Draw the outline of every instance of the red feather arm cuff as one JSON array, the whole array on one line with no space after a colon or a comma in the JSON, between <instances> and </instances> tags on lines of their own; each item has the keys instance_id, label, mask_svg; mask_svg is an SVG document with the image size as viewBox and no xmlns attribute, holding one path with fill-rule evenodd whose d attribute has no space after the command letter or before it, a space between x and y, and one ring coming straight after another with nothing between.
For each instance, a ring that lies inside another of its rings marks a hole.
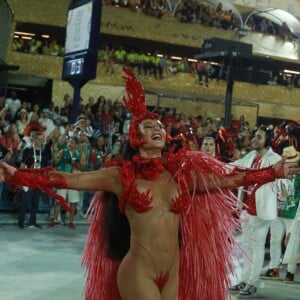
<instances>
[{"instance_id":1,"label":"red feather arm cuff","mask_svg":"<svg viewBox=\"0 0 300 300\"><path fill-rule=\"evenodd\" d=\"M235 182L238 186L250 186L255 184L259 184L257 188L264 184L275 181L276 179L276 173L275 169L271 166L270 167L259 169L244 169L236 167L234 170L234 173L244 172L244 177L240 179L236 179Z\"/></svg>"},{"instance_id":2,"label":"red feather arm cuff","mask_svg":"<svg viewBox=\"0 0 300 300\"><path fill-rule=\"evenodd\" d=\"M39 189L43 191L60 202L63 208L67 211L72 211L65 200L62 196L56 194L52 189L53 188L62 189L67 187L67 183L66 178L61 175L56 173L49 172L55 170L51 167L44 167L46 168L34 169L18 169L7 183L9 184L21 186L26 186L33 189Z\"/></svg>"}]
</instances>

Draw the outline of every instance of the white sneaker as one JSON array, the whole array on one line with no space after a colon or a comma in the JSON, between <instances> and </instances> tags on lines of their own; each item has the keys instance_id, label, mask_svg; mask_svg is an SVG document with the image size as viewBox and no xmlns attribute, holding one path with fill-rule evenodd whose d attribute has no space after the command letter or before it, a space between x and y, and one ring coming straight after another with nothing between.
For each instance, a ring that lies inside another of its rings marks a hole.
<instances>
[{"instance_id":1,"label":"white sneaker","mask_svg":"<svg viewBox=\"0 0 300 300\"><path fill-rule=\"evenodd\" d=\"M238 295L239 298L250 298L256 296L257 288L253 285L246 284L246 286L242 289Z\"/></svg>"}]
</instances>

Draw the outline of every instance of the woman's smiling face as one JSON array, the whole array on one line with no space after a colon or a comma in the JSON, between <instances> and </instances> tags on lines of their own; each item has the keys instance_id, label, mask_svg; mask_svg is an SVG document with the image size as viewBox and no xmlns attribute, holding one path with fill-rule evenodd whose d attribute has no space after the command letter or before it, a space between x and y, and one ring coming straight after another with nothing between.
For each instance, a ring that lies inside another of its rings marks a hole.
<instances>
[{"instance_id":1,"label":"woman's smiling face","mask_svg":"<svg viewBox=\"0 0 300 300\"><path fill-rule=\"evenodd\" d=\"M140 137L144 142L143 147L152 148L158 148L162 149L165 145L166 139L166 132L162 124L159 120L146 119L142 121L141 121L139 125L138 124L138 129L140 136Z\"/></svg>"}]
</instances>

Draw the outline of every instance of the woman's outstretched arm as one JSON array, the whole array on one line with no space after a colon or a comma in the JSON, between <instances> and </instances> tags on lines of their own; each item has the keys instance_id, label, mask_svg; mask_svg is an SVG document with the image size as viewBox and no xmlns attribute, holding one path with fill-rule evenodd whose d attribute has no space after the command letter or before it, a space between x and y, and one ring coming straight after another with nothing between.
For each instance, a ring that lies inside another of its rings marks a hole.
<instances>
[{"instance_id":1,"label":"woman's outstretched arm","mask_svg":"<svg viewBox=\"0 0 300 300\"><path fill-rule=\"evenodd\" d=\"M231 174L220 177L213 175L206 174L203 176L198 177L197 184L197 191L204 192L208 190L223 189L228 189L235 188L241 186L250 186L256 184L262 185L266 183L274 181L278 178L292 178L296 174L300 173L300 167L298 163L287 163L283 160L281 160L273 165L269 167L260 169L251 169L235 168Z\"/></svg>"},{"instance_id":2,"label":"woman's outstretched arm","mask_svg":"<svg viewBox=\"0 0 300 300\"><path fill-rule=\"evenodd\" d=\"M105 168L95 171L86 172L71 174L73 173L66 173L54 171L50 172L56 175L63 176L65 179L67 184L66 188L71 189L78 190L107 191L112 192L118 195L122 190L122 186L121 182L119 178L119 172L120 168L113 166L114 167Z\"/></svg>"},{"instance_id":3,"label":"woman's outstretched arm","mask_svg":"<svg viewBox=\"0 0 300 300\"><path fill-rule=\"evenodd\" d=\"M115 166L96 171L90 172L77 173L73 174L55 171L49 168L44 168L35 170L33 169L17 169L7 163L0 161L0 180L10 184L22 186L27 186L31 188L41 189L47 193L53 188L63 189L88 190L99 190L112 192L118 195L122 192L122 185L119 176L119 167L115 167Z\"/></svg>"}]
</instances>

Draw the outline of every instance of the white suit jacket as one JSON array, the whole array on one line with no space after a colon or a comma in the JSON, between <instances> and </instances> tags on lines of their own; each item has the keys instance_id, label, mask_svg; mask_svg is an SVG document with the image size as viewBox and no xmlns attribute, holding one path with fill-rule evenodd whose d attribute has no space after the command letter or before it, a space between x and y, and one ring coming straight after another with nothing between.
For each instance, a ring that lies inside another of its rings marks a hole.
<instances>
[{"instance_id":1,"label":"white suit jacket","mask_svg":"<svg viewBox=\"0 0 300 300\"><path fill-rule=\"evenodd\" d=\"M274 220L277 216L277 201L278 185L276 181L268 183L261 186L255 193L256 206L257 216L264 220ZM280 160L281 156L275 153L270 147L267 152L262 156L260 168L264 168L274 164ZM232 163L234 165L242 167L251 168L252 164L254 160L257 155L257 150L252 150L254 151L249 152L246 156Z\"/></svg>"}]
</instances>

